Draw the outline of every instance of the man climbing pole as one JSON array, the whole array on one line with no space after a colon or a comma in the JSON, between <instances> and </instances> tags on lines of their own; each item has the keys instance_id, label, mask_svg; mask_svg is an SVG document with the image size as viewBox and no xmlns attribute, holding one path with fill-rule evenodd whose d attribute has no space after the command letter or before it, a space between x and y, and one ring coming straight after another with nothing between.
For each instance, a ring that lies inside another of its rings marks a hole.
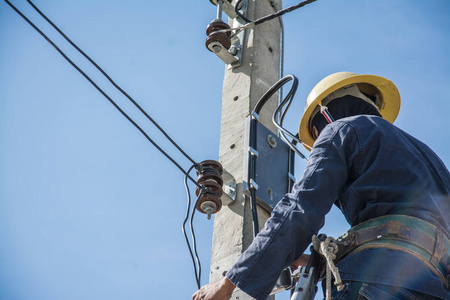
<instances>
[{"instance_id":1,"label":"man climbing pole","mask_svg":"<svg viewBox=\"0 0 450 300\"><path fill-rule=\"evenodd\" d=\"M303 143L311 152L309 162L301 179L285 197L279 201L265 227L222 280L203 287L192 296L194 300L204 299L208 300L229 299L236 286L256 299L267 299L282 269L298 260L324 223L325 216L334 204L341 210L352 228L340 238L335 241L338 249L334 260L343 284L339 290L334 286L332 290L333 299L450 299L450 241L450 175L445 165L428 146L391 124L397 117L400 107L400 95L394 84L383 77L342 72L327 76L315 86L308 97L305 112L300 122L299 135Z\"/></svg>"}]
</instances>

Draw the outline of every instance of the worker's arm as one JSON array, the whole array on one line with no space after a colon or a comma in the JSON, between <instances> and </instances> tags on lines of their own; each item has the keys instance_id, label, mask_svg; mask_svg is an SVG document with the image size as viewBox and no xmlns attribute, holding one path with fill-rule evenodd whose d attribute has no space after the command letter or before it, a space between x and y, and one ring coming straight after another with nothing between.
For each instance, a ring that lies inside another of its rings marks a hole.
<instances>
[{"instance_id":1,"label":"worker's arm","mask_svg":"<svg viewBox=\"0 0 450 300\"><path fill-rule=\"evenodd\" d=\"M309 162L301 179L294 186L291 192L281 199L274 208L264 227L255 238L251 244L227 273L227 277L244 292L256 299L265 299L271 292L282 270L296 261L303 253L311 242L312 235L316 234L324 224L325 216L339 197L348 179L348 167L354 165L354 158L359 152L358 137L354 129L346 123L337 121L324 129L315 144L310 156Z\"/></svg>"},{"instance_id":2,"label":"worker's arm","mask_svg":"<svg viewBox=\"0 0 450 300\"><path fill-rule=\"evenodd\" d=\"M235 286L226 276L222 280L212 283L205 285L192 296L192 300L229 300L235 287Z\"/></svg>"}]
</instances>

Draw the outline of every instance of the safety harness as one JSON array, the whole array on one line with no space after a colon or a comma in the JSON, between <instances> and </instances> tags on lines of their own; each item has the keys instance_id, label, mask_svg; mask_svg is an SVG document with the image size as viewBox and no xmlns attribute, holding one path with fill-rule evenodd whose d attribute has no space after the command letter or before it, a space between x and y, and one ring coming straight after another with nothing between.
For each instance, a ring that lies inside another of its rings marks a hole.
<instances>
[{"instance_id":1,"label":"safety harness","mask_svg":"<svg viewBox=\"0 0 450 300\"><path fill-rule=\"evenodd\" d=\"M336 254L335 263L346 256L366 249L379 248L384 248L406 252L418 258L426 264L428 268L442 280L447 289L450 288L450 242L448 237L437 227L421 219L404 215L388 215L369 220L351 228L351 229L335 241L338 246L338 250Z\"/></svg>"},{"instance_id":2,"label":"safety harness","mask_svg":"<svg viewBox=\"0 0 450 300\"><path fill-rule=\"evenodd\" d=\"M313 237L313 242L315 249L327 260L327 300L330 296L328 291L331 289L329 282L331 277L328 271L332 269L338 289L342 288L342 283L334 265L347 255L367 249L380 248L385 248L405 252L410 254L418 258L436 275L440 278L448 290L450 287L450 242L448 237L439 229L435 226L421 219L404 215L389 215L375 218L374 218L353 227L347 232L336 240L329 238L328 244ZM363 95L358 89L356 85L350 85L329 95L324 103L320 102L318 105L321 113L328 123L334 122L334 118L325 105L332 100L348 94L354 95L363 100L370 103L376 107L377 106Z\"/></svg>"}]
</instances>

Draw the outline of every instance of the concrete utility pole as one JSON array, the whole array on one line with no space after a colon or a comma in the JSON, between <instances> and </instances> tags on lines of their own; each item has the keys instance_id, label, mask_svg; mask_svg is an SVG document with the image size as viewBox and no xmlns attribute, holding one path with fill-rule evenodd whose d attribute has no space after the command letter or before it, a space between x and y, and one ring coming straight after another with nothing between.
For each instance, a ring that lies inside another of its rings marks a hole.
<instances>
[{"instance_id":1,"label":"concrete utility pole","mask_svg":"<svg viewBox=\"0 0 450 300\"><path fill-rule=\"evenodd\" d=\"M237 184L236 193L236 201L228 206L224 206L214 217L214 224L210 282L217 281L222 278L239 257L251 243L253 239L252 219L250 201L244 198L242 187L244 170L243 161L248 152L244 148L245 119L251 112L259 99L280 77L280 38L281 26L278 18L246 30L245 36L242 65L233 69L225 68L223 90L221 132L219 159L225 170L235 178ZM249 0L247 18L253 20L273 13L281 8L281 0ZM275 127L272 123L271 118L277 104L278 100L275 94L266 104L260 114L262 124L276 133ZM258 206L258 218L261 229L270 215L266 210ZM251 299L248 295L238 290L233 295L232 299Z\"/></svg>"}]
</instances>

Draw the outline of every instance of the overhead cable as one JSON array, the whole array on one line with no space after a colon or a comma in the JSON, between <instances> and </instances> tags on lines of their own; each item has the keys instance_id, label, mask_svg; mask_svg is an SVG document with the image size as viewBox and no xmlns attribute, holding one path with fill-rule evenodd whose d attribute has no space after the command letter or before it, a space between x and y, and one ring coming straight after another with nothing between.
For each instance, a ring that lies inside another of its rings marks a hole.
<instances>
[{"instance_id":1,"label":"overhead cable","mask_svg":"<svg viewBox=\"0 0 450 300\"><path fill-rule=\"evenodd\" d=\"M155 142L151 139L143 129L116 104L114 100L107 95L92 79L83 71L50 39L32 22L19 10L12 4L7 0L4 1L17 13L30 25L51 45L81 74L116 108L119 112L141 132L150 143L151 143L182 172L188 178L198 186L200 186L172 157L168 154Z\"/></svg>"},{"instance_id":2,"label":"overhead cable","mask_svg":"<svg viewBox=\"0 0 450 300\"><path fill-rule=\"evenodd\" d=\"M246 24L238 27L216 31L218 32L222 32L237 31L233 34L236 34L241 31L247 28L249 28L260 24L273 19L281 16L287 13L302 7L306 5L316 1L317 0L306 0L295 4L297 5L290 6L277 12L268 15L258 19L254 21L251 21L241 14L237 12L238 16L242 18L242 16L244 21L249 22Z\"/></svg>"},{"instance_id":3,"label":"overhead cable","mask_svg":"<svg viewBox=\"0 0 450 300\"><path fill-rule=\"evenodd\" d=\"M108 79L109 82L127 98L147 117L168 140L189 160L195 165L195 161L182 150L177 143L174 142L171 138L159 125L154 119L150 117L146 111L131 97L119 86L115 83L109 75L94 61L81 49L57 26L38 8L35 5L31 0L26 0L44 19L80 53L92 64Z\"/></svg>"}]
</instances>

